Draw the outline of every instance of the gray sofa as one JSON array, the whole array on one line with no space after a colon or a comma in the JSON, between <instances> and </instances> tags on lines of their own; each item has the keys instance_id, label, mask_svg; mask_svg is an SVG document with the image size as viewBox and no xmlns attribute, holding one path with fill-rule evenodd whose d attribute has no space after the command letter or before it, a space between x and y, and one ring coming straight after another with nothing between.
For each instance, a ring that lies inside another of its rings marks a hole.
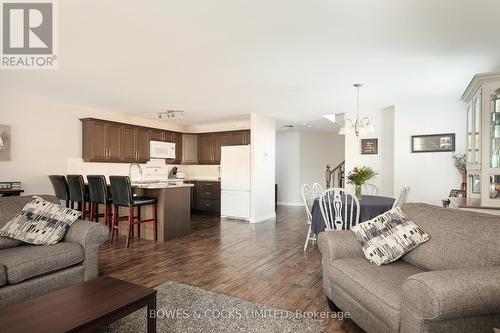
<instances>
[{"instance_id":1,"label":"gray sofa","mask_svg":"<svg viewBox=\"0 0 500 333\"><path fill-rule=\"evenodd\" d=\"M46 246L29 245L25 243L4 237L0 237L0 308L28 299L83 281L98 277L98 246L108 238L108 229L104 225L86 221L78 220L71 227L62 241L54 245ZM0 198L0 226L14 218L17 214L31 198L30 196L18 197ZM52 202L59 203L56 197L50 196L41 196L45 199Z\"/></svg>"},{"instance_id":2,"label":"gray sofa","mask_svg":"<svg viewBox=\"0 0 500 333\"><path fill-rule=\"evenodd\" d=\"M412 220L431 236L429 240L390 265L378 266L370 264L364 257L361 246L351 231L328 231L320 233L318 242L322 257L324 290L331 308L349 312L353 321L367 332L493 332L493 328L500 328L500 217L470 212L441 208L425 204L407 204L402 208Z\"/></svg>"}]
</instances>

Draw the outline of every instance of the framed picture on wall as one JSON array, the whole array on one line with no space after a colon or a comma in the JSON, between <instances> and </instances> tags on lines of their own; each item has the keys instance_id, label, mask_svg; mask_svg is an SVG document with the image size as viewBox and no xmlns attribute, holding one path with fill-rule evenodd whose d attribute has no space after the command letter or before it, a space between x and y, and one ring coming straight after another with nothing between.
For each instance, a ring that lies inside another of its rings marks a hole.
<instances>
[{"instance_id":1,"label":"framed picture on wall","mask_svg":"<svg viewBox=\"0 0 500 333\"><path fill-rule=\"evenodd\" d=\"M411 149L412 153L440 152L455 152L455 133L450 133L448 134L443 134L421 135L416 135L411 137Z\"/></svg>"},{"instance_id":2,"label":"framed picture on wall","mask_svg":"<svg viewBox=\"0 0 500 333\"><path fill-rule=\"evenodd\" d=\"M9 125L0 125L0 161L10 161L11 137L11 129Z\"/></svg>"},{"instance_id":3,"label":"framed picture on wall","mask_svg":"<svg viewBox=\"0 0 500 333\"><path fill-rule=\"evenodd\" d=\"M368 139L361 139L361 154L364 155L374 155L378 154L378 139L376 138L372 138Z\"/></svg>"}]
</instances>

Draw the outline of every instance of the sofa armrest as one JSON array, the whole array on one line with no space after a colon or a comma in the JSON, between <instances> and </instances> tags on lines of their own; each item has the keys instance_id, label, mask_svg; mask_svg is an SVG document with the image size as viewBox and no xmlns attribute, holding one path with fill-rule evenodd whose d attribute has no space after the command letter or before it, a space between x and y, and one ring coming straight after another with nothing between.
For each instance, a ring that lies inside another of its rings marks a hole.
<instances>
[{"instance_id":1,"label":"sofa armrest","mask_svg":"<svg viewBox=\"0 0 500 333\"><path fill-rule=\"evenodd\" d=\"M98 247L108 238L109 234L108 228L102 224L81 220L77 220L70 228L67 232L63 240L65 242L71 242L80 244L84 251L85 258L83 263L84 267L84 280L86 281L98 276Z\"/></svg>"},{"instance_id":2,"label":"sofa armrest","mask_svg":"<svg viewBox=\"0 0 500 333\"><path fill-rule=\"evenodd\" d=\"M402 306L408 306L412 311L416 311L415 316L427 320L439 320L467 316L478 316L492 314L500 314L500 266L492 266L483 268L437 271L415 274L407 279L402 286Z\"/></svg>"},{"instance_id":3,"label":"sofa armrest","mask_svg":"<svg viewBox=\"0 0 500 333\"><path fill-rule=\"evenodd\" d=\"M323 256L324 260L327 259L331 262L337 259L343 258L364 257L361 244L359 242L352 231L348 230L338 230L334 231L326 231L319 233L318 242L319 249Z\"/></svg>"}]
</instances>

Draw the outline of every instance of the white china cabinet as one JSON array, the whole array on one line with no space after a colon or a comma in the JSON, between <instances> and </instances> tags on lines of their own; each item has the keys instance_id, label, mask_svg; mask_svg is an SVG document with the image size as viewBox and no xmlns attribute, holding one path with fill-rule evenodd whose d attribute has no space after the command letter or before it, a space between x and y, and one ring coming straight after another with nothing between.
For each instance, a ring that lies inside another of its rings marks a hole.
<instances>
[{"instance_id":1,"label":"white china cabinet","mask_svg":"<svg viewBox=\"0 0 500 333\"><path fill-rule=\"evenodd\" d=\"M496 207L500 207L500 72L498 73L487 73L475 75L461 98L467 105L467 169L468 173L467 190L467 196L471 199L480 199L481 206Z\"/></svg>"}]
</instances>

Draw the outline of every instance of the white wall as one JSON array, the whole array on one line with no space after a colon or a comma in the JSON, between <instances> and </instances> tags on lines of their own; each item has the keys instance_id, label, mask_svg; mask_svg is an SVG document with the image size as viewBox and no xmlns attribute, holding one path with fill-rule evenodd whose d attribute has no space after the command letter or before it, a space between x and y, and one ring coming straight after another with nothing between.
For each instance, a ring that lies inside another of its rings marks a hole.
<instances>
[{"instance_id":1,"label":"white wall","mask_svg":"<svg viewBox=\"0 0 500 333\"><path fill-rule=\"evenodd\" d=\"M382 195L389 196L397 196L403 187L410 185L411 189L408 201L413 202L423 202L441 206L441 199L446 198L452 188L459 188L461 179L452 162L452 153L441 152L437 153L411 153L411 135L450 133L456 133L456 152L465 152L466 124L465 106L457 100L431 100L426 101L407 103L400 103L393 107L379 110L363 111L361 116L368 116L372 122L376 132L368 136L379 139L379 155L360 155L360 140L353 135L346 136L346 173L356 166L369 166L379 173L376 179L373 183L378 186ZM354 115L347 115L348 119Z\"/></svg>"},{"instance_id":2,"label":"white wall","mask_svg":"<svg viewBox=\"0 0 500 333\"><path fill-rule=\"evenodd\" d=\"M326 165L329 164L334 167L344 160L345 155L344 150L345 146L344 141L344 137L332 132L312 131L283 131L277 133L276 140L276 182L278 185L278 203L281 205L303 205L301 194L301 187L303 183L312 184L316 182L325 185L325 175Z\"/></svg>"},{"instance_id":3,"label":"white wall","mask_svg":"<svg viewBox=\"0 0 500 333\"><path fill-rule=\"evenodd\" d=\"M382 109L362 111L361 117L368 116L376 132L358 138L353 134L345 136L346 172L346 176L354 167L365 166L369 166L379 173L371 183L378 187L380 195L389 196L394 196L394 107L390 107ZM361 155L361 138L378 138L378 155ZM355 114L348 114L345 118L355 119ZM346 183L346 187L352 187Z\"/></svg>"},{"instance_id":4,"label":"white wall","mask_svg":"<svg viewBox=\"0 0 500 333\"><path fill-rule=\"evenodd\" d=\"M250 222L254 223L270 219L275 217L275 148L275 133L276 129L275 120L252 112L251 117L251 206L251 213Z\"/></svg>"},{"instance_id":5,"label":"white wall","mask_svg":"<svg viewBox=\"0 0 500 333\"><path fill-rule=\"evenodd\" d=\"M326 187L325 173L327 163L333 168L345 160L345 137L331 132L302 131L300 139L300 184L312 184L316 182Z\"/></svg>"},{"instance_id":6,"label":"white wall","mask_svg":"<svg viewBox=\"0 0 500 333\"><path fill-rule=\"evenodd\" d=\"M278 184L278 204L283 205L302 205L302 200L300 194L300 166L301 160L300 151L300 131L283 131L276 133L276 184Z\"/></svg>"},{"instance_id":7,"label":"white wall","mask_svg":"<svg viewBox=\"0 0 500 333\"><path fill-rule=\"evenodd\" d=\"M396 104L395 121L395 153L394 157L395 163L395 182L394 187L397 194L403 186L410 185L411 189L408 201L415 202L424 202L441 206L441 199L446 198L452 188L459 188L462 179L451 161L452 153L443 152L433 153L411 153L411 135L456 133L456 151L464 153L466 149L466 120L465 105L457 100L438 100L407 104Z\"/></svg>"}]
</instances>

